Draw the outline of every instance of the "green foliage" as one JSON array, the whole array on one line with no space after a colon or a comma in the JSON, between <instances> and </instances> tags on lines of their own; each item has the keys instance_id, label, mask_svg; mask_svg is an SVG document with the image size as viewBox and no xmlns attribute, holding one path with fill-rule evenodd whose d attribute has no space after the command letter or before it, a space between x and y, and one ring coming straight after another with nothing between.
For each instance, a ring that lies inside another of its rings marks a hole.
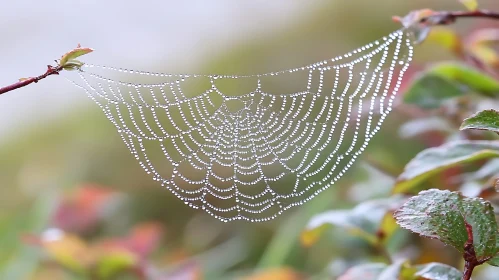
<instances>
[{"instance_id":1,"label":"green foliage","mask_svg":"<svg viewBox=\"0 0 499 280\"><path fill-rule=\"evenodd\" d=\"M395 214L395 218L401 227L408 229L425 237L434 238L454 247L462 253L465 251L465 244L468 240L466 224L470 225L473 230L473 243L478 260L488 259L496 255L499 249L496 248L497 226L493 208L490 203L478 198L468 198L464 197L458 193L445 190L439 190L433 189L421 192L407 201Z\"/></svg>"},{"instance_id":2,"label":"green foliage","mask_svg":"<svg viewBox=\"0 0 499 280\"><path fill-rule=\"evenodd\" d=\"M448 99L459 97L471 91L482 94L486 96L497 96L499 93L499 81L483 73L462 64L456 63L440 63L432 67L417 77L413 82L410 87L404 95L404 103L413 104L426 109L432 109L440 107Z\"/></svg>"},{"instance_id":3,"label":"green foliage","mask_svg":"<svg viewBox=\"0 0 499 280\"><path fill-rule=\"evenodd\" d=\"M470 129L486 130L495 132L499 134L499 112L495 110L491 109L490 110L486 110L478 112L475 114L464 120L460 128L461 130Z\"/></svg>"},{"instance_id":4,"label":"green foliage","mask_svg":"<svg viewBox=\"0 0 499 280\"><path fill-rule=\"evenodd\" d=\"M413 266L408 263L409 262L400 261L390 265L379 263L364 264L352 267L337 280L371 280L388 279L411 280L460 280L462 276L461 272L455 268L441 263L431 263Z\"/></svg>"},{"instance_id":5,"label":"green foliage","mask_svg":"<svg viewBox=\"0 0 499 280\"><path fill-rule=\"evenodd\" d=\"M427 149L420 153L407 164L403 172L398 178L393 190L396 193L400 193L409 192L430 177L441 172L446 169L460 164L473 162L490 158L499 157L499 142L481 140L483 141L455 141L447 143L441 146Z\"/></svg>"},{"instance_id":6,"label":"green foliage","mask_svg":"<svg viewBox=\"0 0 499 280\"><path fill-rule=\"evenodd\" d=\"M63 55L59 61L59 65L65 70L75 70L81 67L84 64L80 61L76 60L76 58L87 54L94 51L90 48L81 48L79 44L78 47L70 51Z\"/></svg>"},{"instance_id":7,"label":"green foliage","mask_svg":"<svg viewBox=\"0 0 499 280\"><path fill-rule=\"evenodd\" d=\"M322 213L311 218L305 230L302 235L302 241L305 245L309 246L314 243L319 235L331 225L343 228L349 231L352 235L360 237L372 245L378 245L378 243L390 238L394 232L394 223L390 223L390 219L385 221L385 219L391 218L393 210L397 208L401 203L401 196L388 199L371 200L360 204L351 210L333 210ZM382 240L379 239L382 235Z\"/></svg>"}]
</instances>

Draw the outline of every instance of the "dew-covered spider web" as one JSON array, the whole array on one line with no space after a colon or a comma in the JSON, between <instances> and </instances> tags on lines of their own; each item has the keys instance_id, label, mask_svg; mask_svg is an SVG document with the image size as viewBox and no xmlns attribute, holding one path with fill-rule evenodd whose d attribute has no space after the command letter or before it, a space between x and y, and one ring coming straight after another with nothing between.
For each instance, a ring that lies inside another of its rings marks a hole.
<instances>
[{"instance_id":1,"label":"dew-covered spider web","mask_svg":"<svg viewBox=\"0 0 499 280\"><path fill-rule=\"evenodd\" d=\"M340 179L364 150L391 110L394 100L413 55L412 38L403 30L399 30L380 40L370 43L347 54L301 67L269 73L252 75L196 75L153 73L87 64L76 74L80 77L72 80L75 85L84 90L116 128L124 143L145 171L189 206L203 210L223 221L239 220L264 221L272 219L291 207L305 203Z\"/></svg>"}]
</instances>

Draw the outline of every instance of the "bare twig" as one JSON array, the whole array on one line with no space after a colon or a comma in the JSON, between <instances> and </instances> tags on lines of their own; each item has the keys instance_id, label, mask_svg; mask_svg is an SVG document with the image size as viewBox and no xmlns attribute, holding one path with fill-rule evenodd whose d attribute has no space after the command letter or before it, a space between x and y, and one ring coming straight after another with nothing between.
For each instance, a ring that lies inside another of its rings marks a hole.
<instances>
[{"instance_id":1,"label":"bare twig","mask_svg":"<svg viewBox=\"0 0 499 280\"><path fill-rule=\"evenodd\" d=\"M447 12L449 11L436 12L429 16L422 19L421 20L422 23L430 21L432 25L447 25L452 24L458 20L456 19L463 18L486 18L495 20L499 20L499 13L491 11L485 10L478 10L474 11L455 11Z\"/></svg>"},{"instance_id":2,"label":"bare twig","mask_svg":"<svg viewBox=\"0 0 499 280\"><path fill-rule=\"evenodd\" d=\"M35 77L25 78L27 79L21 79L16 83L0 88L0 94L3 94L10 91L26 86L32 83L36 83L41 80L51 75L58 75L61 70L62 72L63 68L64 67L60 65L55 67L50 65L47 66L47 71L43 74L39 76Z\"/></svg>"}]
</instances>

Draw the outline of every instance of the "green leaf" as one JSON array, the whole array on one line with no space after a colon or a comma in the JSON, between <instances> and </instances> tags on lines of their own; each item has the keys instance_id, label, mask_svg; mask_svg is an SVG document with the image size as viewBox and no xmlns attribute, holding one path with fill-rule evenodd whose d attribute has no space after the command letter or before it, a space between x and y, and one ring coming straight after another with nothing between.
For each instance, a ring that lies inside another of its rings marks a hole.
<instances>
[{"instance_id":1,"label":"green leaf","mask_svg":"<svg viewBox=\"0 0 499 280\"><path fill-rule=\"evenodd\" d=\"M417 271L414 275L424 279L431 280L461 280L462 276L462 272L454 267L441 263L437 263L433 262L435 263L430 263L416 266Z\"/></svg>"},{"instance_id":2,"label":"green leaf","mask_svg":"<svg viewBox=\"0 0 499 280\"><path fill-rule=\"evenodd\" d=\"M490 110L486 110L478 112L470 117L464 120L459 130L470 129L487 130L499 133L499 112L495 110L491 109Z\"/></svg>"},{"instance_id":3,"label":"green leaf","mask_svg":"<svg viewBox=\"0 0 499 280\"><path fill-rule=\"evenodd\" d=\"M410 104L414 104L426 109L432 109L440 107L444 100L460 96L465 93L464 89L457 83L447 78L431 73L425 73L425 74L418 76L411 86L404 95L404 102Z\"/></svg>"},{"instance_id":4,"label":"green leaf","mask_svg":"<svg viewBox=\"0 0 499 280\"><path fill-rule=\"evenodd\" d=\"M497 252L495 256L495 257L486 262L489 264L493 266L495 266L499 267L499 252ZM498 230L496 237L496 248L498 248L499 250L499 232Z\"/></svg>"},{"instance_id":5,"label":"green leaf","mask_svg":"<svg viewBox=\"0 0 499 280\"><path fill-rule=\"evenodd\" d=\"M478 9L478 4L477 0L458 0L470 11L474 11Z\"/></svg>"},{"instance_id":6,"label":"green leaf","mask_svg":"<svg viewBox=\"0 0 499 280\"><path fill-rule=\"evenodd\" d=\"M396 209L400 205L401 199L399 196L394 198L373 200L362 203L358 205L352 210L333 210L322 213L312 217L301 237L302 242L306 245L312 243L331 225L333 225L347 229L354 235L361 237L371 244L376 244L378 241L376 233L382 224L385 214L392 209ZM388 234L394 233L388 224L386 228Z\"/></svg>"},{"instance_id":7,"label":"green leaf","mask_svg":"<svg viewBox=\"0 0 499 280\"><path fill-rule=\"evenodd\" d=\"M139 261L136 256L126 251L121 252L112 252L101 257L96 266L97 275L99 276L99 279L115 279L117 275L133 268L137 266Z\"/></svg>"},{"instance_id":8,"label":"green leaf","mask_svg":"<svg viewBox=\"0 0 499 280\"><path fill-rule=\"evenodd\" d=\"M403 173L399 176L393 190L394 193L402 193L409 192L421 183L432 176L439 173L444 170L459 164L472 162L483 159L499 157L499 142L495 141L453 141L445 144L441 146L427 149L421 152L408 163L405 168Z\"/></svg>"},{"instance_id":9,"label":"green leaf","mask_svg":"<svg viewBox=\"0 0 499 280\"><path fill-rule=\"evenodd\" d=\"M77 48L72 50L68 52L62 56L59 62L59 65L64 67L70 60L73 60L78 57L89 53L94 51L90 48L85 48L77 47Z\"/></svg>"},{"instance_id":10,"label":"green leaf","mask_svg":"<svg viewBox=\"0 0 499 280\"><path fill-rule=\"evenodd\" d=\"M355 280L359 279L368 280L377 280L380 274L386 269L387 265L382 263L371 263L367 264L363 264L355 266L349 269L342 275L337 280Z\"/></svg>"},{"instance_id":11,"label":"green leaf","mask_svg":"<svg viewBox=\"0 0 499 280\"><path fill-rule=\"evenodd\" d=\"M63 69L66 70L71 71L75 70L79 70L84 64L83 62L76 60L70 60L64 64Z\"/></svg>"},{"instance_id":12,"label":"green leaf","mask_svg":"<svg viewBox=\"0 0 499 280\"><path fill-rule=\"evenodd\" d=\"M395 212L395 218L400 226L425 237L438 239L444 243L452 246L463 253L465 244L468 239L466 227L466 223L471 225L473 233L473 243L476 254L478 260L483 260L494 256L498 250L496 247L497 229L497 225L493 209L490 203L480 198L467 198L456 192L451 192L447 190L440 190L432 189L421 192L407 201L400 209Z\"/></svg>"},{"instance_id":13,"label":"green leaf","mask_svg":"<svg viewBox=\"0 0 499 280\"><path fill-rule=\"evenodd\" d=\"M458 63L453 63L445 62L433 66L416 78L409 89L404 96L404 102L410 104L414 104L427 109L438 108L447 99L460 96L470 91L474 91L486 96L493 97L499 95L499 81L494 78L471 67Z\"/></svg>"},{"instance_id":14,"label":"green leaf","mask_svg":"<svg viewBox=\"0 0 499 280\"><path fill-rule=\"evenodd\" d=\"M441 63L434 66L430 71L431 72L442 76L457 82L471 90L475 91L484 95L493 97L499 95L499 81L493 77L490 76L482 72L463 64L457 63L448 63Z\"/></svg>"}]
</instances>

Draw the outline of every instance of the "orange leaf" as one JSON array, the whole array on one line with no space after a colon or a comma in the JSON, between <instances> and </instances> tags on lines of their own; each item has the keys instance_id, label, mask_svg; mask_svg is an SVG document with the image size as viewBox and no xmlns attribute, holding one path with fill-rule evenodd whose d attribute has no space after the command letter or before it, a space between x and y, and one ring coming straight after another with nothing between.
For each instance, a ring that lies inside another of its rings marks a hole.
<instances>
[{"instance_id":1,"label":"orange leaf","mask_svg":"<svg viewBox=\"0 0 499 280\"><path fill-rule=\"evenodd\" d=\"M302 280L306 279L305 276L304 276L293 270L289 268L283 267L282 268L278 268L265 270L257 273L251 276L242 279L245 280L273 280L277 279L282 280Z\"/></svg>"}]
</instances>

